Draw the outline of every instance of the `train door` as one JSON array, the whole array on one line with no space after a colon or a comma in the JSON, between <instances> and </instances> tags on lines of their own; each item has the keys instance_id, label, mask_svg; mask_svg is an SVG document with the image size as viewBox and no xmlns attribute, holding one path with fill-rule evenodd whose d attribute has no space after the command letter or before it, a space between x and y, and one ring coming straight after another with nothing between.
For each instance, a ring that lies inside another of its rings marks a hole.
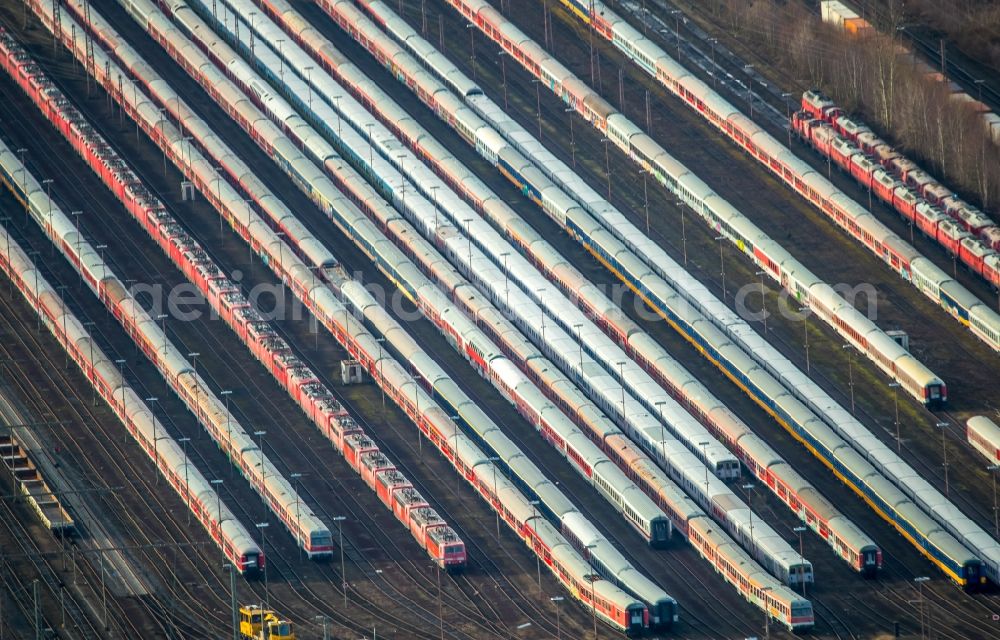
<instances>
[{"instance_id":1,"label":"train door","mask_svg":"<svg viewBox=\"0 0 1000 640\"><path fill-rule=\"evenodd\" d=\"M659 548L667 545L671 535L671 523L668 519L660 517L655 519L651 522L651 536L650 545L655 548Z\"/></svg>"}]
</instances>

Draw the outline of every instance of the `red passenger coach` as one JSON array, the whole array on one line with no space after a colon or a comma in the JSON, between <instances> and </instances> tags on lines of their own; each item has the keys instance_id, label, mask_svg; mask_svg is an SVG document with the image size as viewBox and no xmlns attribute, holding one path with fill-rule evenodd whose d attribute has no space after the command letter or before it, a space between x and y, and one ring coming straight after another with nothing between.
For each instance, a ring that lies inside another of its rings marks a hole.
<instances>
[{"instance_id":1,"label":"red passenger coach","mask_svg":"<svg viewBox=\"0 0 1000 640\"><path fill-rule=\"evenodd\" d=\"M359 469L361 475L367 484L374 490L376 486L376 473L395 469L395 467L381 451L376 450L361 454Z\"/></svg>"},{"instance_id":2,"label":"red passenger coach","mask_svg":"<svg viewBox=\"0 0 1000 640\"><path fill-rule=\"evenodd\" d=\"M904 186L900 185L893 192L893 204L897 211L906 219L910 221L914 220L916 214L915 210L916 206L920 201L916 194L915 194Z\"/></svg>"},{"instance_id":3,"label":"red passenger coach","mask_svg":"<svg viewBox=\"0 0 1000 640\"><path fill-rule=\"evenodd\" d=\"M937 230L942 221L948 220L948 217L936 208L925 202L919 202L915 208L915 223L922 233L933 239L937 239Z\"/></svg>"},{"instance_id":4,"label":"red passenger coach","mask_svg":"<svg viewBox=\"0 0 1000 640\"><path fill-rule=\"evenodd\" d=\"M960 244L963 239L971 237L970 233L966 231L954 221L945 219L938 226L938 232L937 239L950 254L957 256L960 252Z\"/></svg>"},{"instance_id":5,"label":"red passenger coach","mask_svg":"<svg viewBox=\"0 0 1000 640\"><path fill-rule=\"evenodd\" d=\"M890 168L893 161L900 157L900 154L887 144L880 144L873 149L871 154L880 165L885 168Z\"/></svg>"},{"instance_id":6,"label":"red passenger coach","mask_svg":"<svg viewBox=\"0 0 1000 640\"><path fill-rule=\"evenodd\" d=\"M409 487L400 490L394 493L392 502L393 512L400 521L408 525L411 517L411 512L419 508L430 506L415 488Z\"/></svg>"},{"instance_id":7,"label":"red passenger coach","mask_svg":"<svg viewBox=\"0 0 1000 640\"><path fill-rule=\"evenodd\" d=\"M412 488L412 484L408 481L402 473L395 469L390 469L377 472L374 475L376 491L378 495L385 505L391 508L394 501L394 497L395 493L407 488Z\"/></svg>"},{"instance_id":8,"label":"red passenger coach","mask_svg":"<svg viewBox=\"0 0 1000 640\"><path fill-rule=\"evenodd\" d=\"M987 256L996 255L995 251L979 242L975 238L971 237L962 238L959 245L959 259L971 270L979 275L984 275L984 261Z\"/></svg>"},{"instance_id":9,"label":"red passenger coach","mask_svg":"<svg viewBox=\"0 0 1000 640\"><path fill-rule=\"evenodd\" d=\"M378 448L372 440L363 434L354 434L344 438L343 455L353 469L359 470L361 456L366 453L378 451Z\"/></svg>"},{"instance_id":10,"label":"red passenger coach","mask_svg":"<svg viewBox=\"0 0 1000 640\"><path fill-rule=\"evenodd\" d=\"M840 109L836 107L835 103L817 90L811 90L803 93L801 104L803 109L813 117L819 119L832 119L840 114Z\"/></svg>"},{"instance_id":11,"label":"red passenger coach","mask_svg":"<svg viewBox=\"0 0 1000 640\"><path fill-rule=\"evenodd\" d=\"M450 572L455 572L464 569L467 558L464 544L454 532L437 513L434 509L426 506L412 510L411 515L410 526L412 535L423 543L429 555L437 560L438 566Z\"/></svg>"}]
</instances>

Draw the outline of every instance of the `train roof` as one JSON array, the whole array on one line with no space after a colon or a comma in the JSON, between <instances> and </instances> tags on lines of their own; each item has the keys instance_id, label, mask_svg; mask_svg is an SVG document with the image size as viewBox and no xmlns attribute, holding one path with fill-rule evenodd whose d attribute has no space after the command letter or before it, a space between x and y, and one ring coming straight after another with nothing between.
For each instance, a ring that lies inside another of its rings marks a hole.
<instances>
[{"instance_id":1,"label":"train roof","mask_svg":"<svg viewBox=\"0 0 1000 640\"><path fill-rule=\"evenodd\" d=\"M990 418L986 416L973 416L966 421L967 428L988 438L1000 447L1000 426Z\"/></svg>"},{"instance_id":2,"label":"train roof","mask_svg":"<svg viewBox=\"0 0 1000 640\"><path fill-rule=\"evenodd\" d=\"M457 533L448 525L436 526L431 528L426 531L426 536L432 539L440 545L451 545L462 544L464 547L464 543Z\"/></svg>"}]
</instances>

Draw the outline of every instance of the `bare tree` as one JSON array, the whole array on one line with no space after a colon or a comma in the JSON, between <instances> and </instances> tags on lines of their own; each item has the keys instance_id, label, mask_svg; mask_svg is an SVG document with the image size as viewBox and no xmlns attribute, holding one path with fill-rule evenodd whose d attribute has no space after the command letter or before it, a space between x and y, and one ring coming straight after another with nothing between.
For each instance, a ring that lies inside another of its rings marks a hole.
<instances>
[{"instance_id":1,"label":"bare tree","mask_svg":"<svg viewBox=\"0 0 1000 640\"><path fill-rule=\"evenodd\" d=\"M1000 55L1000 4L987 0L912 0L905 8L902 0L861 0L859 4L867 19L880 28L880 32L861 39L823 24L800 3L780 3L773 0L710 0L708 9L721 23L730 25L735 36L769 64L799 79L800 88L821 87L843 108L857 113L878 133L966 197L985 208L1000 199L1000 150L970 104L951 98L947 84L925 74L912 55L903 50L897 34L913 11L926 11L932 4L938 17L947 12L945 31L978 29L993 34L993 39L981 34L980 39Z\"/></svg>"}]
</instances>

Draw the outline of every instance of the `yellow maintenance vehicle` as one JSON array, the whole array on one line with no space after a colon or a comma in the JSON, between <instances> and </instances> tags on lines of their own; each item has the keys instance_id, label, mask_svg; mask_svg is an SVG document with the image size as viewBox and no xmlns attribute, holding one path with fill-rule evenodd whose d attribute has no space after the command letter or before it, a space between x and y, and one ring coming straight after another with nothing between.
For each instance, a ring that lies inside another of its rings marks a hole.
<instances>
[{"instance_id":1,"label":"yellow maintenance vehicle","mask_svg":"<svg viewBox=\"0 0 1000 640\"><path fill-rule=\"evenodd\" d=\"M257 605L242 605L240 609L240 634L242 638L254 640L295 640L295 635L292 623L279 617L274 611L262 608Z\"/></svg>"}]
</instances>

